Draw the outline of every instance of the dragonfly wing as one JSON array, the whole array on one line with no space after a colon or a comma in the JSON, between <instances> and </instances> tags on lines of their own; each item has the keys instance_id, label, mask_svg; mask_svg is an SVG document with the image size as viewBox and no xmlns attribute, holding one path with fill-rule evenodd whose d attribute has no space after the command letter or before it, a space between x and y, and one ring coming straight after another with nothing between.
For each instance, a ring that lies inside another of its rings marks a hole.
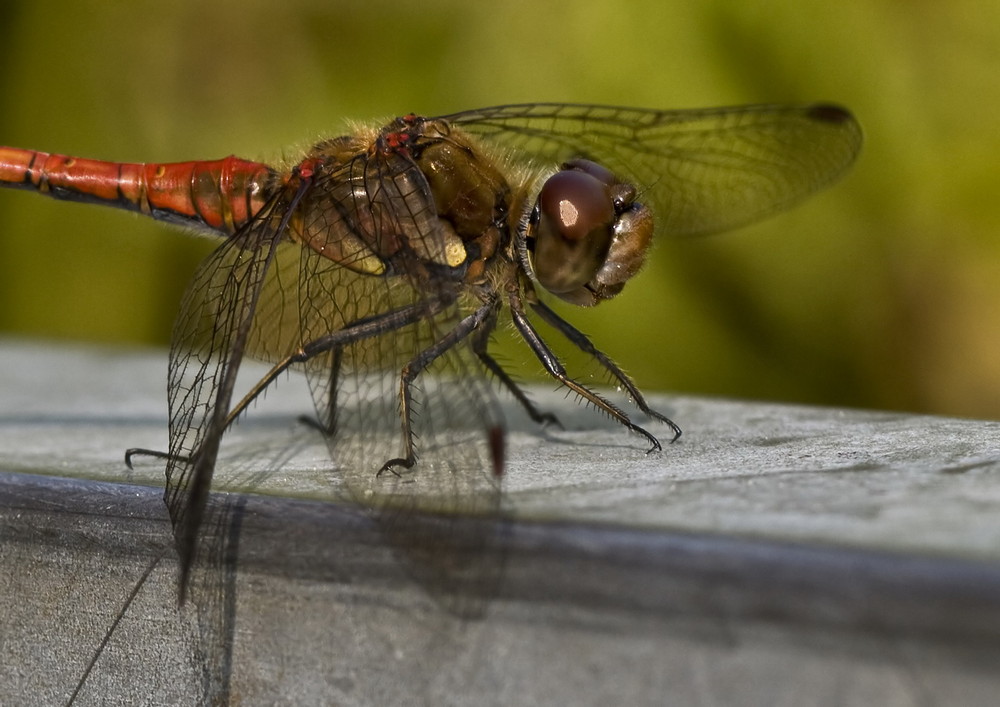
<instances>
[{"instance_id":1,"label":"dragonfly wing","mask_svg":"<svg viewBox=\"0 0 1000 707\"><path fill-rule=\"evenodd\" d=\"M299 317L300 286L299 282L301 246L295 242L283 240L275 248L273 262L264 274L253 320L244 351L244 355L263 362L274 363L283 360L297 350L301 343L301 323Z\"/></svg>"},{"instance_id":2,"label":"dragonfly wing","mask_svg":"<svg viewBox=\"0 0 1000 707\"><path fill-rule=\"evenodd\" d=\"M294 209L297 196L280 192L243 228L231 237L200 265L184 297L172 338L168 376L169 438L165 499L173 525L182 568L181 595L183 599L215 467L221 437L226 428L237 374L245 353L259 297L279 244L285 237L288 215Z\"/></svg>"},{"instance_id":3,"label":"dragonfly wing","mask_svg":"<svg viewBox=\"0 0 1000 707\"><path fill-rule=\"evenodd\" d=\"M593 159L636 184L642 200L653 202L663 235L680 236L706 234L745 225L791 206L834 180L848 168L860 150L862 137L859 125L846 109L826 104L795 106L765 105L713 109L664 111L588 105L537 104L501 106L445 116L445 120L509 150L510 159L548 170L571 158Z\"/></svg>"}]
</instances>

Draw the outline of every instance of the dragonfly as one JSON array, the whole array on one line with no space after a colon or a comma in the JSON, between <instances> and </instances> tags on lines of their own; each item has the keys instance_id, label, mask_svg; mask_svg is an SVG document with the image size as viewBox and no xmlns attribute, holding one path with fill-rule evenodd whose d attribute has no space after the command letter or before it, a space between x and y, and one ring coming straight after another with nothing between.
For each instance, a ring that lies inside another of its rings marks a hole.
<instances>
[{"instance_id":1,"label":"dragonfly","mask_svg":"<svg viewBox=\"0 0 1000 707\"><path fill-rule=\"evenodd\" d=\"M540 410L491 352L492 335L502 323L511 325L551 378L641 439L648 452L662 449L645 420L664 426L671 442L682 432L668 416L651 408L634 380L550 305L553 299L588 308L614 298L643 267L655 238L688 237L736 228L788 208L841 176L858 155L862 140L861 128L848 110L833 104L743 106L695 110L657 110L590 105L539 103L492 107L433 117L410 114L321 141L289 165L273 165L237 158L164 164L108 162L6 147L0 148L0 183L62 199L123 208L221 239L219 247L199 266L183 299L172 336L168 368L169 437L165 497L181 562L181 602L203 520L223 434L286 370L303 370L313 397L316 426L356 497L398 515L417 510L473 513L495 510L506 464L505 425L495 391L503 388L540 424L558 423L554 415ZM535 325L540 321L592 358L644 417L640 425L623 406L572 376ZM240 396L236 376L248 357L270 363L270 370Z\"/></svg>"}]
</instances>

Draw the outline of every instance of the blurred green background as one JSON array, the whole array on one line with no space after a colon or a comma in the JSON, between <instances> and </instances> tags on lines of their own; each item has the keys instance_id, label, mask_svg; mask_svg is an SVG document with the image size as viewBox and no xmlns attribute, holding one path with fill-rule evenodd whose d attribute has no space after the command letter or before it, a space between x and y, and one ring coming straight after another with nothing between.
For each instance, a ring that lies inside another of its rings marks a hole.
<instances>
[{"instance_id":1,"label":"blurred green background","mask_svg":"<svg viewBox=\"0 0 1000 707\"><path fill-rule=\"evenodd\" d=\"M434 114L499 103L531 101L593 102L671 108L762 102L837 101L852 108L864 126L867 141L860 161L846 180L787 214L731 234L686 241L659 240L651 266L616 301L570 316L647 389L1000 418L1000 4L968 1L820 3L800 0L679 2L672 0L480 3L463 0L308 2L133 0L127 3L4 2L0 7L0 143L112 160L167 161L226 156L278 159L343 129L345 119L383 118L410 112ZM186 281L212 245L133 215L0 191L0 335L165 346Z\"/></svg>"}]
</instances>

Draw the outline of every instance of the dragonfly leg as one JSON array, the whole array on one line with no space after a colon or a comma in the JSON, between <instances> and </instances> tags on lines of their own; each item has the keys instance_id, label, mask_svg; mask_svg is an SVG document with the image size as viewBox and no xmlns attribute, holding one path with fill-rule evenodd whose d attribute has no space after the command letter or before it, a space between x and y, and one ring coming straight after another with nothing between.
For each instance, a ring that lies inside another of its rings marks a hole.
<instances>
[{"instance_id":1,"label":"dragonfly leg","mask_svg":"<svg viewBox=\"0 0 1000 707\"><path fill-rule=\"evenodd\" d=\"M335 355L331 367L331 399L323 421L306 418L302 420L325 434L334 434L336 424L336 387L342 356L342 346L383 333L385 326L399 327L412 323L428 315L426 306L410 305L378 316L362 319L306 344L274 365L247 393L225 418L222 430L227 430L258 396L292 365L304 362L322 353L332 350ZM143 448L129 448L125 454L126 465L132 469L132 458L138 455L178 461L189 460L195 456L183 457L174 457L168 452Z\"/></svg>"},{"instance_id":2,"label":"dragonfly leg","mask_svg":"<svg viewBox=\"0 0 1000 707\"><path fill-rule=\"evenodd\" d=\"M549 374L565 386L630 430L646 438L651 445L647 453L660 450L661 445L658 439L642 427L634 423L625 412L612 403L568 376L564 367L528 320L519 296L516 292L510 294L511 313L516 328Z\"/></svg>"},{"instance_id":3,"label":"dragonfly leg","mask_svg":"<svg viewBox=\"0 0 1000 707\"><path fill-rule=\"evenodd\" d=\"M300 422L313 428L328 436L332 437L336 433L337 421L337 396L339 377L343 354L343 347L338 345L333 351L328 384L330 393L324 410L317 410L317 418L303 415L298 418Z\"/></svg>"},{"instance_id":4,"label":"dragonfly leg","mask_svg":"<svg viewBox=\"0 0 1000 707\"><path fill-rule=\"evenodd\" d=\"M125 450L125 463L129 470L134 469L132 459L135 456L147 456L162 459L170 459L171 455L167 452L145 448L129 448Z\"/></svg>"},{"instance_id":5,"label":"dragonfly leg","mask_svg":"<svg viewBox=\"0 0 1000 707\"><path fill-rule=\"evenodd\" d=\"M574 327L541 301L531 302L532 309L549 324L559 331L572 343L586 353L594 357L623 387L639 409L647 415L668 425L674 433L672 441L676 441L682 434L680 427L669 418L650 407L641 392L628 375L603 352L596 348L587 336Z\"/></svg>"},{"instance_id":6,"label":"dragonfly leg","mask_svg":"<svg viewBox=\"0 0 1000 707\"><path fill-rule=\"evenodd\" d=\"M265 389L282 373L294 364L303 363L323 353L333 351L330 376L331 397L326 410L322 412L322 419L315 421L306 417L307 423L326 434L334 434L336 427L336 389L342 358L342 347L384 333L386 327L397 328L411 324L441 309L441 305L433 305L430 309L424 304L406 306L375 316L363 318L305 344L273 366L250 390L226 417L224 429L228 428Z\"/></svg>"},{"instance_id":7,"label":"dragonfly leg","mask_svg":"<svg viewBox=\"0 0 1000 707\"><path fill-rule=\"evenodd\" d=\"M491 299L459 322L455 327L428 348L422 351L404 366L400 374L400 411L403 442L403 456L387 461L379 470L378 474L391 470L394 474L397 468L410 469L416 460L411 422L412 395L411 385L420 373L435 360L465 339L490 319L491 315L495 316L496 301Z\"/></svg>"},{"instance_id":8,"label":"dragonfly leg","mask_svg":"<svg viewBox=\"0 0 1000 707\"><path fill-rule=\"evenodd\" d=\"M488 346L489 338L497 324L497 314L495 309L488 320L478 330L472 340L472 348L484 366L516 399L535 423L542 425L547 425L551 424L563 428L555 414L540 411L523 391L517 383L488 352Z\"/></svg>"},{"instance_id":9,"label":"dragonfly leg","mask_svg":"<svg viewBox=\"0 0 1000 707\"><path fill-rule=\"evenodd\" d=\"M299 361L302 354L301 350L283 359L270 369L268 373L256 383L253 387L227 415L222 425L220 434L225 432L246 409L276 378L290 366ZM176 461L189 461L197 455L183 456L174 456L167 452L143 448L130 448L125 451L125 462L128 468L132 469L132 457L137 455L146 456Z\"/></svg>"}]
</instances>

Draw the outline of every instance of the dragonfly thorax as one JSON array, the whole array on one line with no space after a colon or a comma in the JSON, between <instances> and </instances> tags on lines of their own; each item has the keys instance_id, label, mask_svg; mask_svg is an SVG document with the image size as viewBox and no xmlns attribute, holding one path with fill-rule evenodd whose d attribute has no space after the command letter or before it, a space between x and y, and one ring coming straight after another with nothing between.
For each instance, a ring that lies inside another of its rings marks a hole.
<instances>
[{"instance_id":1,"label":"dragonfly thorax","mask_svg":"<svg viewBox=\"0 0 1000 707\"><path fill-rule=\"evenodd\" d=\"M315 185L304 199L292 224L293 237L328 259L360 274L379 276L407 274L418 279L444 276L447 280L480 283L490 262L510 239L508 220L511 190L504 176L461 132L451 130L447 122L409 116L387 125L360 150L356 135L324 141L315 147L307 160L322 166L316 170Z\"/></svg>"}]
</instances>

